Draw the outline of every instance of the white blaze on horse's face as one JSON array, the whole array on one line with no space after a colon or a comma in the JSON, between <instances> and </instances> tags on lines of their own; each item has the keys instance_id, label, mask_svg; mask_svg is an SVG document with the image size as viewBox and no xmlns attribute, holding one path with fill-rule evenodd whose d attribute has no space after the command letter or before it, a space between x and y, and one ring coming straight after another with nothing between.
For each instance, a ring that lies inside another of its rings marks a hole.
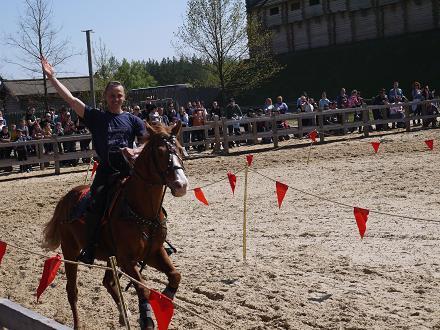
<instances>
[{"instance_id":1,"label":"white blaze on horse's face","mask_svg":"<svg viewBox=\"0 0 440 330\"><path fill-rule=\"evenodd\" d=\"M180 161L177 155L173 154L172 156L172 160L174 171L174 177L172 181L167 182L167 185L170 189L173 196L177 197L181 197L185 195L187 191L188 181L182 168L180 167L182 166Z\"/></svg>"}]
</instances>

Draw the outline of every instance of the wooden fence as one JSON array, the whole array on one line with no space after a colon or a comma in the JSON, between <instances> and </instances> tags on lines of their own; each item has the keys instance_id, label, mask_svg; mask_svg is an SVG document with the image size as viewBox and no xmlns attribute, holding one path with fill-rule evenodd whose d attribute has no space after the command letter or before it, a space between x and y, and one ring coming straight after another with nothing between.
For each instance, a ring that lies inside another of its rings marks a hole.
<instances>
[{"instance_id":1,"label":"wooden fence","mask_svg":"<svg viewBox=\"0 0 440 330\"><path fill-rule=\"evenodd\" d=\"M405 117L400 119L389 118L379 120L373 120L371 115L373 110L382 111L382 115L386 118L386 111L390 106L363 106L358 108L338 109L312 112L256 117L245 117L240 120L228 120L224 118L220 120L218 117L202 126L185 127L180 131L179 139L182 145L186 147L204 146L207 150L212 146L215 153L229 153L229 142L241 142L245 141L249 144L257 144L262 139L271 139L274 147L278 147L279 137L290 135L302 137L315 130L318 132L320 142L324 142L327 134L337 131L343 134L352 129L356 129L360 127L364 136L369 137L371 125L387 125L391 123L403 123L407 132L411 131L411 121L418 120L430 120L440 117L439 113L431 114L426 114L427 105L440 102L440 99L418 102L412 102L400 103L404 109ZM60 173L60 161L69 160L96 156L95 150L68 152L62 152L59 148L59 143L68 142L77 142L91 139L91 135L86 135L75 135L22 142L0 143L0 150L4 148L15 148L21 146L34 146L37 154L28 157L24 162L16 159L0 159L0 168L9 166L39 164L42 169L48 162L54 162L56 175ZM411 106L416 103L422 107L422 115L418 116L412 115ZM235 125L245 129L238 135L230 134L228 127ZM325 123L325 117L338 116L338 123ZM197 130L202 138L197 141L187 141ZM52 144L53 153L49 154L44 152L44 144ZM287 120L290 124L289 128L281 128L276 124ZM360 119L356 121L350 120L354 113L361 114ZM259 126L264 127L264 131L258 131Z\"/></svg>"},{"instance_id":2,"label":"wooden fence","mask_svg":"<svg viewBox=\"0 0 440 330\"><path fill-rule=\"evenodd\" d=\"M207 149L212 145L215 152L220 152L222 144L224 153L229 154L229 142L241 142L245 141L249 144L257 144L261 138L271 139L274 147L278 147L279 137L290 135L302 137L315 130L319 133L319 142L324 142L329 133L338 131L343 134L347 133L350 129L356 129L360 128L364 136L368 138L372 125L388 125L388 123L403 123L407 132L411 131L411 121L418 120L430 120L440 117L439 113L431 114L426 114L427 105L440 102L440 99L419 102L407 102L399 104L404 108L404 118L387 118L387 110L391 105L376 106L364 106L353 108L328 110L305 113L294 113L279 115L255 117L244 117L239 120L215 119L202 126L186 127L182 129L179 138L182 145L186 147L203 145ZM203 132L203 139L198 141L188 141L188 134L195 131ZM414 104L421 105L423 115L413 116L411 106ZM228 127L236 125L245 129L240 131L240 135L230 134ZM372 110L378 110L384 119L376 120L372 119ZM326 123L325 117L339 117L338 123ZM290 128L281 128L277 123L288 121ZM360 120L348 120L356 113L360 114ZM265 128L262 132L258 130L259 123ZM396 107L395 103L390 107Z\"/></svg>"}]
</instances>

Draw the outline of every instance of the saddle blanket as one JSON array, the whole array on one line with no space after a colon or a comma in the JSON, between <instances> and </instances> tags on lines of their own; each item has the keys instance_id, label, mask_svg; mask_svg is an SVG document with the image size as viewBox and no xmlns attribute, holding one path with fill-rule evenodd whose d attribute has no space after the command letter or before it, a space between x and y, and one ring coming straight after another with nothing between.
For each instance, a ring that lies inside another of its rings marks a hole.
<instances>
[{"instance_id":1,"label":"saddle blanket","mask_svg":"<svg viewBox=\"0 0 440 330\"><path fill-rule=\"evenodd\" d=\"M71 211L70 216L70 221L83 220L84 220L85 215L86 211L89 206L91 201L91 197L90 188L85 188L81 193L81 194L80 198Z\"/></svg>"}]
</instances>

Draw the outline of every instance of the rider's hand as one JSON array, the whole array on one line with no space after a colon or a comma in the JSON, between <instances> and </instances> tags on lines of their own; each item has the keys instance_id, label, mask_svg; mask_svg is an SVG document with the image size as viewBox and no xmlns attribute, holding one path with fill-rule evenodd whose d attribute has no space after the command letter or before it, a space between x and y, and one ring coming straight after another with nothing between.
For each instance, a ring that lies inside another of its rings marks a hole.
<instances>
[{"instance_id":1,"label":"rider's hand","mask_svg":"<svg viewBox=\"0 0 440 330\"><path fill-rule=\"evenodd\" d=\"M41 57L41 61L44 73L45 73L48 78L52 78L54 75L54 70L53 68L43 56Z\"/></svg>"}]
</instances>

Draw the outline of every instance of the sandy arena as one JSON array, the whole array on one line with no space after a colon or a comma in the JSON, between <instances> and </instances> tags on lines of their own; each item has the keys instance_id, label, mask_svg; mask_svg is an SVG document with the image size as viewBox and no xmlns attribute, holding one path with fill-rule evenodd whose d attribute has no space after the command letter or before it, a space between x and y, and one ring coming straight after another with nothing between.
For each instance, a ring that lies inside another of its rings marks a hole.
<instances>
[{"instance_id":1,"label":"sandy arena","mask_svg":"<svg viewBox=\"0 0 440 330\"><path fill-rule=\"evenodd\" d=\"M280 210L277 206L274 183L250 172L249 176L247 264L242 262L243 172L238 175L237 189L233 197L227 180L203 189L210 205L204 206L194 198L192 191L182 198L173 198L169 193L164 200L169 216L169 238L179 251L172 257L182 274L178 303L228 329L440 329L440 223L417 221L370 213L365 240L360 239L352 210L311 197L290 189ZM266 146L234 148L235 156L198 158L186 161L186 172L192 188L225 178L228 170L236 171L244 166L244 152L254 152L254 169L291 186L348 204L401 215L440 220L439 167L440 129L408 133L394 133L375 138L343 140L313 147L307 166L308 150L304 141L293 140L281 142L278 151ZM40 253L42 226L51 216L57 202L70 188L83 182L86 167L78 167L59 176L51 175L54 169L0 177L1 195L0 212L1 216L0 239ZM66 281L63 268L37 304L35 294L43 267L43 259L9 247L0 267L0 297L8 298L66 325L72 326L72 316L65 292ZM117 309L101 283L104 271L79 268L79 311L87 329L119 329ZM170 329L215 329L212 325L177 307ZM163 290L166 277L151 268L144 273L150 287ZM136 292L132 289L125 294L132 315L130 321L133 328L137 328L138 310ZM374 154L370 142L380 138L382 142L378 154ZM436 141L435 149L430 152L423 141L430 138Z\"/></svg>"}]
</instances>

